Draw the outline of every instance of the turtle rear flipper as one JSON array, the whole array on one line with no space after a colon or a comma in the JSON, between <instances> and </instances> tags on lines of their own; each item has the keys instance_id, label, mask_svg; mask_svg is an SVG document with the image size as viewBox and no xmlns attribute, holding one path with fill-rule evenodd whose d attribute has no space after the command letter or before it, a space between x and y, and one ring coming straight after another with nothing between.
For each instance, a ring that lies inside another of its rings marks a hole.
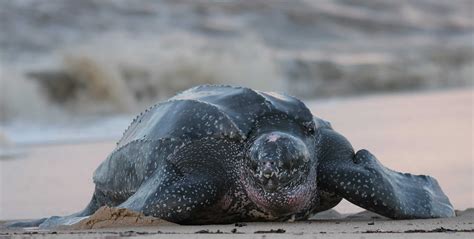
<instances>
[{"instance_id":1,"label":"turtle rear flipper","mask_svg":"<svg viewBox=\"0 0 474 239\"><path fill-rule=\"evenodd\" d=\"M62 226L71 225L80 221L86 218L93 213L100 207L107 204L104 203L104 197L102 191L96 189L90 202L82 211L65 216L53 216L39 219L20 221L11 222L6 224L6 228L17 228L38 227L42 229L48 229L53 228L58 226Z\"/></svg>"},{"instance_id":2,"label":"turtle rear flipper","mask_svg":"<svg viewBox=\"0 0 474 239\"><path fill-rule=\"evenodd\" d=\"M43 222L47 220L49 218L40 218L42 219L37 219L25 221L19 221L9 222L5 224L6 228L21 228L36 227L40 226Z\"/></svg>"},{"instance_id":3,"label":"turtle rear flipper","mask_svg":"<svg viewBox=\"0 0 474 239\"><path fill-rule=\"evenodd\" d=\"M44 218L26 221L18 221L6 224L7 229L8 228L23 228L38 227L41 229L49 229L54 228L60 226L66 226L71 225L80 221L88 217L88 215L83 217L80 213L76 213L68 216L53 216L48 218Z\"/></svg>"},{"instance_id":4,"label":"turtle rear flipper","mask_svg":"<svg viewBox=\"0 0 474 239\"><path fill-rule=\"evenodd\" d=\"M336 194L361 207L385 216L396 219L429 218L450 217L455 215L453 207L435 179L429 176L395 172L385 167L367 150L361 150L354 154L352 148L345 138L333 131L324 129L322 139L327 145L327 149L323 150L320 165L318 169L319 176L319 186L325 190L333 190Z\"/></svg>"}]
</instances>

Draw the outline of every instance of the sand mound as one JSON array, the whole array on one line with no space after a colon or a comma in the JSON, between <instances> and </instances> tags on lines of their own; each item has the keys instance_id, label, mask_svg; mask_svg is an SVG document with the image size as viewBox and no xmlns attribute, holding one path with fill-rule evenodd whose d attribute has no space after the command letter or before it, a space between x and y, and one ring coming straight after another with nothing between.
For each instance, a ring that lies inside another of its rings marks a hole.
<instances>
[{"instance_id":1,"label":"sand mound","mask_svg":"<svg viewBox=\"0 0 474 239\"><path fill-rule=\"evenodd\" d=\"M128 227L132 226L135 227L152 226L165 225L169 225L173 224L173 223L157 218L146 216L142 213L135 212L124 208L113 208L106 206L99 209L92 215L88 218L81 221L71 226L71 229L96 229L103 228Z\"/></svg>"}]
</instances>

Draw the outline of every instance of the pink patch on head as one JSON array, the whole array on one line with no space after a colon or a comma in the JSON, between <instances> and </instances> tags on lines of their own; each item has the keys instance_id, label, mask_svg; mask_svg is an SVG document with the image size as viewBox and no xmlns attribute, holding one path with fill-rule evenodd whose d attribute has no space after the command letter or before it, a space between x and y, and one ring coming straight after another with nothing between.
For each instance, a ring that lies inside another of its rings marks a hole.
<instances>
[{"instance_id":1,"label":"pink patch on head","mask_svg":"<svg viewBox=\"0 0 474 239\"><path fill-rule=\"evenodd\" d=\"M274 134L270 134L267 138L268 142L275 142L281 137L278 135Z\"/></svg>"}]
</instances>

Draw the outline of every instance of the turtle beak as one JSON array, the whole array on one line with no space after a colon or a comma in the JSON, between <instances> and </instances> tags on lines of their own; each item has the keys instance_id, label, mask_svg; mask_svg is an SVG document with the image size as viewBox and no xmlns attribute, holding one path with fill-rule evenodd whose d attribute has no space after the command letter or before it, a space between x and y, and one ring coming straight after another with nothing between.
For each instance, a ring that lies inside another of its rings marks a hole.
<instances>
[{"instance_id":1,"label":"turtle beak","mask_svg":"<svg viewBox=\"0 0 474 239\"><path fill-rule=\"evenodd\" d=\"M273 191L277 188L278 184L278 180L277 175L278 169L274 164L273 162L269 161L268 161L264 163L264 164L261 171L260 172L260 176L263 188L267 191Z\"/></svg>"},{"instance_id":2,"label":"turtle beak","mask_svg":"<svg viewBox=\"0 0 474 239\"><path fill-rule=\"evenodd\" d=\"M262 176L266 178L267 179L269 179L275 175L276 175L276 169L273 165L272 166L270 162L266 162L263 168L262 172Z\"/></svg>"}]
</instances>

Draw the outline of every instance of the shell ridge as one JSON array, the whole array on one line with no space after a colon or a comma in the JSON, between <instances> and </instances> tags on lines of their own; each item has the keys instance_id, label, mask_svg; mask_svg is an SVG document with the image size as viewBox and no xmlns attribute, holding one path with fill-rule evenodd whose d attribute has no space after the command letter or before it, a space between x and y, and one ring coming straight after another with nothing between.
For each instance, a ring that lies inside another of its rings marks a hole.
<instances>
[{"instance_id":1,"label":"shell ridge","mask_svg":"<svg viewBox=\"0 0 474 239\"><path fill-rule=\"evenodd\" d=\"M134 118L130 124L123 133L121 139L115 144L119 146L120 149L123 146L128 144L129 142L123 145L121 145L126 135L133 126L139 124L139 119L145 116L154 112L154 109L156 109L161 106L175 102L193 102L201 104L204 104L215 109L231 123L234 128L239 134L241 136L244 138L246 137L245 133L237 126L233 119L229 117L229 115L218 106L209 102L204 101L197 99L177 99L171 98L171 99L158 103L155 104L151 106L144 111L143 111ZM136 138L135 140L129 141L131 142L137 140Z\"/></svg>"},{"instance_id":2,"label":"shell ridge","mask_svg":"<svg viewBox=\"0 0 474 239\"><path fill-rule=\"evenodd\" d=\"M202 84L204 85L199 85L182 91L176 94L173 98L180 96L188 92L191 92L198 89L208 87L223 88L240 89L246 89L254 91L253 90L253 89L245 87L240 86L236 86L227 84Z\"/></svg>"}]
</instances>

